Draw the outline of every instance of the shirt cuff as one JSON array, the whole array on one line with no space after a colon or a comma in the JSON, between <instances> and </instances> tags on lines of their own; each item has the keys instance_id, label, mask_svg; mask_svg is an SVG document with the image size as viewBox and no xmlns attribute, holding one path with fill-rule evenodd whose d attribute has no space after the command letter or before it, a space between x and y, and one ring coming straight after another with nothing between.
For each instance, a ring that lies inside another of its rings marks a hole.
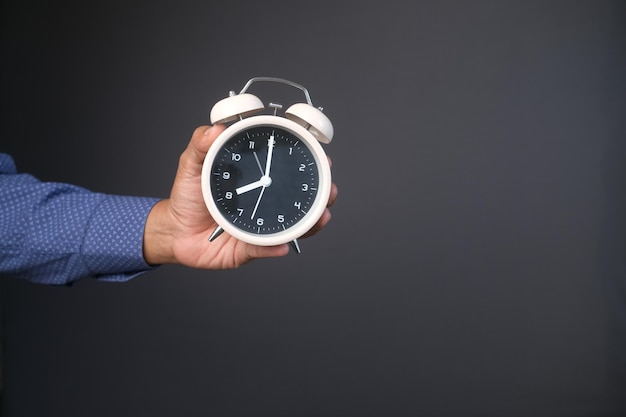
<instances>
[{"instance_id":1,"label":"shirt cuff","mask_svg":"<svg viewBox=\"0 0 626 417\"><path fill-rule=\"evenodd\" d=\"M155 267L147 264L143 256L143 239L146 222L149 212L159 199L154 198L110 195L106 195L90 219L82 246L81 253L86 266L92 275L103 281L110 281L121 282L126 281Z\"/></svg>"}]
</instances>

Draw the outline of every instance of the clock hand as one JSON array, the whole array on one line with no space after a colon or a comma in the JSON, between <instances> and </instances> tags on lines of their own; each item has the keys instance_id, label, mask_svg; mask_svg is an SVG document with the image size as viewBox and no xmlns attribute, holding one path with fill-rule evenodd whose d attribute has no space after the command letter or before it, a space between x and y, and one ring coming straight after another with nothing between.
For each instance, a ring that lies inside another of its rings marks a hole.
<instances>
[{"instance_id":1,"label":"clock hand","mask_svg":"<svg viewBox=\"0 0 626 417\"><path fill-rule=\"evenodd\" d=\"M271 185L271 179L269 175L271 167L274 145L275 145L274 135L273 132L268 141L268 151L266 161L265 172L259 181L262 188L258 198L251 216L251 219L253 219L255 215L264 192L267 186ZM254 185L251 189L257 188L259 186L255 183L252 183L251 186ZM248 190L246 186L240 188L244 190Z\"/></svg>"},{"instance_id":2,"label":"clock hand","mask_svg":"<svg viewBox=\"0 0 626 417\"><path fill-rule=\"evenodd\" d=\"M239 195L257 188L263 186L263 180L259 180L240 187L236 189L236 194Z\"/></svg>"},{"instance_id":3,"label":"clock hand","mask_svg":"<svg viewBox=\"0 0 626 417\"><path fill-rule=\"evenodd\" d=\"M256 160L258 166L262 175L264 175L264 172L258 157L256 152L254 151L253 150L253 154Z\"/></svg>"},{"instance_id":4,"label":"clock hand","mask_svg":"<svg viewBox=\"0 0 626 417\"><path fill-rule=\"evenodd\" d=\"M244 193L255 189L262 186L265 187L269 186L271 183L271 178L268 177L264 175L258 180L249 184L239 187L236 190L236 194L239 195Z\"/></svg>"},{"instance_id":5,"label":"clock hand","mask_svg":"<svg viewBox=\"0 0 626 417\"><path fill-rule=\"evenodd\" d=\"M251 219L253 219L258 207L264 192L264 191L266 188L267 187L263 186L260 193L258 198L251 216Z\"/></svg>"},{"instance_id":6,"label":"clock hand","mask_svg":"<svg viewBox=\"0 0 626 417\"><path fill-rule=\"evenodd\" d=\"M272 134L268 140L268 152L266 162L264 177L265 176L269 177L273 153L273 151L275 144L274 135L272 132Z\"/></svg>"},{"instance_id":7,"label":"clock hand","mask_svg":"<svg viewBox=\"0 0 626 417\"><path fill-rule=\"evenodd\" d=\"M258 182L262 188L258 198L251 216L251 219L253 219L265 190L271 183L271 179L269 175L270 172L273 153L273 151L275 144L274 135L273 132L268 141L268 151L266 160L265 173ZM243 192L253 189L258 187L257 182L250 184L251 188L245 186L238 189Z\"/></svg>"}]
</instances>

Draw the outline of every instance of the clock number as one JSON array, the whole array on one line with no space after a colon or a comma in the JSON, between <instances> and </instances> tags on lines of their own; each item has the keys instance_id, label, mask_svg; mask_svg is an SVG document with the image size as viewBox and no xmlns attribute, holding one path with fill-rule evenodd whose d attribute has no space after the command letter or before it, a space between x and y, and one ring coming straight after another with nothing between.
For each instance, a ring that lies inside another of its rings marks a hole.
<instances>
[{"instance_id":1,"label":"clock number","mask_svg":"<svg viewBox=\"0 0 626 417\"><path fill-rule=\"evenodd\" d=\"M262 226L264 223L264 219L259 217L260 218L257 218L256 222L258 226Z\"/></svg>"},{"instance_id":2,"label":"clock number","mask_svg":"<svg viewBox=\"0 0 626 417\"><path fill-rule=\"evenodd\" d=\"M233 193L231 192L226 192L225 194L225 198L229 200L233 198Z\"/></svg>"},{"instance_id":3,"label":"clock number","mask_svg":"<svg viewBox=\"0 0 626 417\"><path fill-rule=\"evenodd\" d=\"M304 192L308 191L308 184L302 184L302 186L301 190Z\"/></svg>"},{"instance_id":4,"label":"clock number","mask_svg":"<svg viewBox=\"0 0 626 417\"><path fill-rule=\"evenodd\" d=\"M289 147L289 155L292 155L293 151L293 148L291 147Z\"/></svg>"},{"instance_id":5,"label":"clock number","mask_svg":"<svg viewBox=\"0 0 626 417\"><path fill-rule=\"evenodd\" d=\"M230 177L230 173L228 171L224 171L222 174L223 179L228 180Z\"/></svg>"},{"instance_id":6,"label":"clock number","mask_svg":"<svg viewBox=\"0 0 626 417\"><path fill-rule=\"evenodd\" d=\"M300 172L304 172L306 167L305 164L300 164L299 169Z\"/></svg>"},{"instance_id":7,"label":"clock number","mask_svg":"<svg viewBox=\"0 0 626 417\"><path fill-rule=\"evenodd\" d=\"M240 161L241 159L241 155L238 153L233 153L232 156L232 160L235 161Z\"/></svg>"},{"instance_id":8,"label":"clock number","mask_svg":"<svg viewBox=\"0 0 626 417\"><path fill-rule=\"evenodd\" d=\"M249 141L249 149L255 149L255 142L253 141Z\"/></svg>"},{"instance_id":9,"label":"clock number","mask_svg":"<svg viewBox=\"0 0 626 417\"><path fill-rule=\"evenodd\" d=\"M294 202L294 207L298 208L299 210L301 207L301 202Z\"/></svg>"},{"instance_id":10,"label":"clock number","mask_svg":"<svg viewBox=\"0 0 626 417\"><path fill-rule=\"evenodd\" d=\"M285 219L283 214L279 214L277 217L277 221L281 223L283 223Z\"/></svg>"},{"instance_id":11,"label":"clock number","mask_svg":"<svg viewBox=\"0 0 626 417\"><path fill-rule=\"evenodd\" d=\"M237 208L237 211L240 218L243 215L244 211L242 208Z\"/></svg>"}]
</instances>

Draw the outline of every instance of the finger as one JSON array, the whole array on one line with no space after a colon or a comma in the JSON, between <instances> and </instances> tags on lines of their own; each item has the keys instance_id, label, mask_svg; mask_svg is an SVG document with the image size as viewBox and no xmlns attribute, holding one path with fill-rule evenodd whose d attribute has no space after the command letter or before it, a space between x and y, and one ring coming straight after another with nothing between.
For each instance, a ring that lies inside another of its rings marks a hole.
<instances>
[{"instance_id":1,"label":"finger","mask_svg":"<svg viewBox=\"0 0 626 417\"><path fill-rule=\"evenodd\" d=\"M179 163L179 167L189 176L197 176L201 173L203 163L209 148L218 136L225 129L225 125L215 125L213 126L201 126L196 128L186 149L181 156Z\"/></svg>"},{"instance_id":2,"label":"finger","mask_svg":"<svg viewBox=\"0 0 626 417\"><path fill-rule=\"evenodd\" d=\"M289 247L286 243L281 245L273 246L267 246L247 245L247 256L250 262L255 259L264 258L281 257L287 255L289 252Z\"/></svg>"},{"instance_id":3,"label":"finger","mask_svg":"<svg viewBox=\"0 0 626 417\"><path fill-rule=\"evenodd\" d=\"M335 204L338 194L338 188L336 184L332 182L331 186L331 190L329 198L327 205L327 207L331 207Z\"/></svg>"},{"instance_id":4,"label":"finger","mask_svg":"<svg viewBox=\"0 0 626 417\"><path fill-rule=\"evenodd\" d=\"M312 228L301 237L304 238L308 238L314 235L324 228L328 223L331 219L332 217L331 213L329 209L325 209L325 210L320 218Z\"/></svg>"},{"instance_id":5,"label":"finger","mask_svg":"<svg viewBox=\"0 0 626 417\"><path fill-rule=\"evenodd\" d=\"M211 126L201 126L195 129L189 144L189 148L195 153L198 154L203 161L208 150L217 137L222 133L226 126L219 124Z\"/></svg>"}]
</instances>

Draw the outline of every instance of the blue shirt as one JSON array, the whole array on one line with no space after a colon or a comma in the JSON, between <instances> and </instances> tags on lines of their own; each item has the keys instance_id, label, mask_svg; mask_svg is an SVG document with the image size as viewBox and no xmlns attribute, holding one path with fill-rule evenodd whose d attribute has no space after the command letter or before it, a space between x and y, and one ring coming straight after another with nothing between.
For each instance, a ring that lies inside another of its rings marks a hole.
<instances>
[{"instance_id":1,"label":"blue shirt","mask_svg":"<svg viewBox=\"0 0 626 417\"><path fill-rule=\"evenodd\" d=\"M31 175L18 173L13 160L9 155L0 153L0 272L44 284L67 284L85 277L93 277L108 281L125 281L150 269L143 257L143 234L146 220L149 212L158 199L152 198L110 195L92 192L83 188L67 184L40 181Z\"/></svg>"}]
</instances>

